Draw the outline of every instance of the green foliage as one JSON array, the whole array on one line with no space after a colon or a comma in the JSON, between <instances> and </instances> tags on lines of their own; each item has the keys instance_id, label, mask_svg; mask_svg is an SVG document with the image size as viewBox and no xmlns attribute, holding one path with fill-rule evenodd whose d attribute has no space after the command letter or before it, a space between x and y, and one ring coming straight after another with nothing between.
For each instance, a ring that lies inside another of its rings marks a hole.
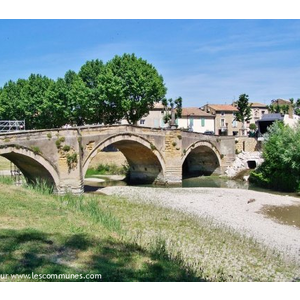
<instances>
[{"instance_id":1,"label":"green foliage","mask_svg":"<svg viewBox=\"0 0 300 300\"><path fill-rule=\"evenodd\" d=\"M50 140L52 138L52 134L51 133L47 133L47 138Z\"/></svg>"},{"instance_id":2,"label":"green foliage","mask_svg":"<svg viewBox=\"0 0 300 300\"><path fill-rule=\"evenodd\" d=\"M272 104L268 106L267 107L270 112L271 113L275 113L288 114L289 110L289 105L281 104L283 105L276 104Z\"/></svg>"},{"instance_id":3,"label":"green foliage","mask_svg":"<svg viewBox=\"0 0 300 300\"><path fill-rule=\"evenodd\" d=\"M155 102L161 101L167 92L162 78L154 67L146 61L133 55L125 54L121 56L116 56L106 64L99 60L88 61L83 65L78 73L68 70L63 78L59 78L55 81L44 76L31 74L28 79L19 79L15 82L9 80L0 90L0 119L17 120L26 120L26 129L58 128L67 124L80 126L86 124L93 124L98 123L113 124L124 118L131 124L135 123L153 107Z\"/></svg>"},{"instance_id":4,"label":"green foliage","mask_svg":"<svg viewBox=\"0 0 300 300\"><path fill-rule=\"evenodd\" d=\"M293 128L284 125L280 122L275 122L269 129L265 139L263 150L264 163L250 175L250 181L260 185L278 190L287 191L299 191L300 187L300 125L293 129Z\"/></svg>"},{"instance_id":5,"label":"green foliage","mask_svg":"<svg viewBox=\"0 0 300 300\"><path fill-rule=\"evenodd\" d=\"M70 151L71 147L68 145L64 145L62 149L62 150L66 152Z\"/></svg>"},{"instance_id":6,"label":"green foliage","mask_svg":"<svg viewBox=\"0 0 300 300\"><path fill-rule=\"evenodd\" d=\"M251 104L249 104L249 96L245 94L241 94L239 97L239 99L237 102L237 107L238 111L236 114L236 120L244 123L245 121L249 121L251 118Z\"/></svg>"},{"instance_id":7,"label":"green foliage","mask_svg":"<svg viewBox=\"0 0 300 300\"><path fill-rule=\"evenodd\" d=\"M153 151L157 150L156 146L154 144L150 143L150 147L152 151Z\"/></svg>"},{"instance_id":8,"label":"green foliage","mask_svg":"<svg viewBox=\"0 0 300 300\"><path fill-rule=\"evenodd\" d=\"M59 137L58 135L58 138L55 142L57 149L59 149L63 146L61 145L64 141L65 143L65 137Z\"/></svg>"},{"instance_id":9,"label":"green foliage","mask_svg":"<svg viewBox=\"0 0 300 300\"><path fill-rule=\"evenodd\" d=\"M299 97L295 103L294 104L294 99L292 98L291 97L290 101L292 104L294 109L294 113L297 115L300 115L300 99Z\"/></svg>"},{"instance_id":10,"label":"green foliage","mask_svg":"<svg viewBox=\"0 0 300 300\"><path fill-rule=\"evenodd\" d=\"M86 174L85 176L87 177L95 175L128 175L129 170L130 168L128 164L122 165L121 167L115 164L99 164L95 169L93 168L88 169Z\"/></svg>"},{"instance_id":11,"label":"green foliage","mask_svg":"<svg viewBox=\"0 0 300 300\"><path fill-rule=\"evenodd\" d=\"M166 88L164 84L162 76L160 76L155 68L145 60L138 58L133 54L125 54L122 56L116 56L106 64L103 74L99 74L99 86L100 96L104 104L105 122L110 124L120 120L124 117L128 122L130 124L134 124L153 107L155 103L161 101L164 97L166 93Z\"/></svg>"},{"instance_id":12,"label":"green foliage","mask_svg":"<svg viewBox=\"0 0 300 300\"><path fill-rule=\"evenodd\" d=\"M172 114L174 119L173 122L175 122L175 119L180 118L182 114L182 98L180 97L174 100L172 98L168 99L164 98L162 101L165 111L164 118L163 117L165 125L166 124L172 120Z\"/></svg>"},{"instance_id":13,"label":"green foliage","mask_svg":"<svg viewBox=\"0 0 300 300\"><path fill-rule=\"evenodd\" d=\"M69 154L68 152L67 157L67 163L70 171L72 169L77 165L78 161L77 157L77 153L75 153Z\"/></svg>"},{"instance_id":14,"label":"green foliage","mask_svg":"<svg viewBox=\"0 0 300 300\"><path fill-rule=\"evenodd\" d=\"M256 128L257 128L255 123L251 123L249 126L249 129L252 130L256 130Z\"/></svg>"},{"instance_id":15,"label":"green foliage","mask_svg":"<svg viewBox=\"0 0 300 300\"><path fill-rule=\"evenodd\" d=\"M42 153L39 147L37 146L31 146L31 151L32 149L33 153L37 155Z\"/></svg>"},{"instance_id":16,"label":"green foliage","mask_svg":"<svg viewBox=\"0 0 300 300\"><path fill-rule=\"evenodd\" d=\"M57 148L60 149L61 147L61 142L58 138L55 142Z\"/></svg>"}]
</instances>

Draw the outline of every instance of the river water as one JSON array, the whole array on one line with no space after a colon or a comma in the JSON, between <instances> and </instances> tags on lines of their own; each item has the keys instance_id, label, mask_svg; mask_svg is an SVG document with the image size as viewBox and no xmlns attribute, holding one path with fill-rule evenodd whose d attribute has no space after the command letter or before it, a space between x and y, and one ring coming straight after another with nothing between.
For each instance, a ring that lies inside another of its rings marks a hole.
<instances>
[{"instance_id":1,"label":"river water","mask_svg":"<svg viewBox=\"0 0 300 300\"><path fill-rule=\"evenodd\" d=\"M248 182L241 180L237 180L229 179L225 177L213 176L200 176L198 177L194 177L183 179L181 187L184 188L202 187L217 188L241 189L252 190L282 195L299 196L295 193L283 193L261 188L254 185ZM89 178L85 178L85 192L91 192L109 186L124 186L131 185L122 180L111 180L109 176L102 176L98 175L98 176L93 177L91 182ZM154 185L148 184L150 185L142 185L140 186L154 187L167 188L171 188L174 186L168 186ZM98 178L99 182L96 182ZM177 185L173 187L179 187Z\"/></svg>"}]
</instances>

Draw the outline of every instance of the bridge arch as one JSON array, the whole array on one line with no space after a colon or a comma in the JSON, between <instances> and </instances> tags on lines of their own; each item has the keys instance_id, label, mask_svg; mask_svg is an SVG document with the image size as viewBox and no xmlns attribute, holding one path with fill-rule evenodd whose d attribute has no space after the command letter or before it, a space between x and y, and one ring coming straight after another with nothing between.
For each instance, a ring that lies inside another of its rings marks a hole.
<instances>
[{"instance_id":1,"label":"bridge arch","mask_svg":"<svg viewBox=\"0 0 300 300\"><path fill-rule=\"evenodd\" d=\"M10 161L18 167L24 176L27 182L31 183L35 183L39 180L43 180L57 190L59 186L59 176L56 170L49 161L45 159L42 155L34 153L31 149L23 147L17 145L9 146L9 145L4 148L0 148L0 156L4 157Z\"/></svg>"},{"instance_id":2,"label":"bridge arch","mask_svg":"<svg viewBox=\"0 0 300 300\"><path fill-rule=\"evenodd\" d=\"M165 173L165 162L163 156L151 142L146 139L135 134L127 134L121 133L110 137L98 143L88 155L83 163L83 175L84 177L91 161L97 154L97 152L102 150L106 147L111 145L120 150L127 160L130 167L130 176L129 180L133 182L144 183L150 183L162 181Z\"/></svg>"},{"instance_id":3,"label":"bridge arch","mask_svg":"<svg viewBox=\"0 0 300 300\"><path fill-rule=\"evenodd\" d=\"M183 176L204 175L219 174L221 165L221 156L219 152L215 146L211 143L207 141L199 141L192 144L186 149L182 158L182 172Z\"/></svg>"}]
</instances>

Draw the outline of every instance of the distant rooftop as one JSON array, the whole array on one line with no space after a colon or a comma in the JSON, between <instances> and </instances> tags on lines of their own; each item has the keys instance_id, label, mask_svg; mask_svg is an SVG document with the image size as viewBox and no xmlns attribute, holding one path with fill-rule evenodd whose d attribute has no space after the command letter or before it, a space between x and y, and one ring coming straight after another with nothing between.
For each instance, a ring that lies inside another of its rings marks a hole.
<instances>
[{"instance_id":1,"label":"distant rooftop","mask_svg":"<svg viewBox=\"0 0 300 300\"><path fill-rule=\"evenodd\" d=\"M222 104L215 105L213 104L207 104L208 106L209 107L215 110L216 111L230 111L235 112L233 111L238 111L238 109L232 105Z\"/></svg>"},{"instance_id":2,"label":"distant rooftop","mask_svg":"<svg viewBox=\"0 0 300 300\"><path fill-rule=\"evenodd\" d=\"M270 114L264 114L261 119L260 121L272 121L281 120L281 121L285 118L279 113L272 113Z\"/></svg>"},{"instance_id":3,"label":"distant rooftop","mask_svg":"<svg viewBox=\"0 0 300 300\"><path fill-rule=\"evenodd\" d=\"M251 103L252 105L252 107L261 108L267 108L267 105L265 104L260 103L256 102Z\"/></svg>"},{"instance_id":4,"label":"distant rooftop","mask_svg":"<svg viewBox=\"0 0 300 300\"><path fill-rule=\"evenodd\" d=\"M191 116L189 115L204 117L215 117L212 114L208 113L197 107L189 107L185 108L182 108L182 116Z\"/></svg>"}]
</instances>

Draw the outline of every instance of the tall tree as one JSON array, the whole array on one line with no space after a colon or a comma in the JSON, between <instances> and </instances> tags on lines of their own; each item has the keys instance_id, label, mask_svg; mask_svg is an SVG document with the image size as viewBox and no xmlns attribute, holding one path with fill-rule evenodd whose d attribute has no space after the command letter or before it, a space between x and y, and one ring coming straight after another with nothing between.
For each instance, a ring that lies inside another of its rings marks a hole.
<instances>
[{"instance_id":1,"label":"tall tree","mask_svg":"<svg viewBox=\"0 0 300 300\"><path fill-rule=\"evenodd\" d=\"M101 60L96 59L96 60L87 61L80 69L78 74L85 84L89 91L89 123L104 123L104 117L106 113L106 107L103 98L100 93L99 86L100 75L103 74L105 66Z\"/></svg>"},{"instance_id":2,"label":"tall tree","mask_svg":"<svg viewBox=\"0 0 300 300\"><path fill-rule=\"evenodd\" d=\"M175 121L176 119L181 117L182 111L182 99L183 98L179 97L178 98L174 100L171 98L167 100L168 99L164 99L163 98L162 103L165 109L164 122L166 123L170 122L170 126L175 126Z\"/></svg>"},{"instance_id":3,"label":"tall tree","mask_svg":"<svg viewBox=\"0 0 300 300\"><path fill-rule=\"evenodd\" d=\"M117 121L124 117L128 122L130 124L136 124L139 119L144 115L148 113L155 103L161 101L164 97L166 93L166 88L164 84L162 76L158 74L157 70L145 60L138 58L133 54L125 54L122 56L116 56L106 64L104 72L99 77L99 94L102 99L106 113L105 122L109 123Z\"/></svg>"},{"instance_id":4,"label":"tall tree","mask_svg":"<svg viewBox=\"0 0 300 300\"><path fill-rule=\"evenodd\" d=\"M243 126L242 131L243 129L243 135L245 135L246 128L245 127L245 122L250 120L251 118L251 105L249 102L249 96L246 94L241 94L239 97L239 99L236 104L237 104L237 107L238 111L235 116L235 119L240 122L242 122Z\"/></svg>"}]
</instances>

